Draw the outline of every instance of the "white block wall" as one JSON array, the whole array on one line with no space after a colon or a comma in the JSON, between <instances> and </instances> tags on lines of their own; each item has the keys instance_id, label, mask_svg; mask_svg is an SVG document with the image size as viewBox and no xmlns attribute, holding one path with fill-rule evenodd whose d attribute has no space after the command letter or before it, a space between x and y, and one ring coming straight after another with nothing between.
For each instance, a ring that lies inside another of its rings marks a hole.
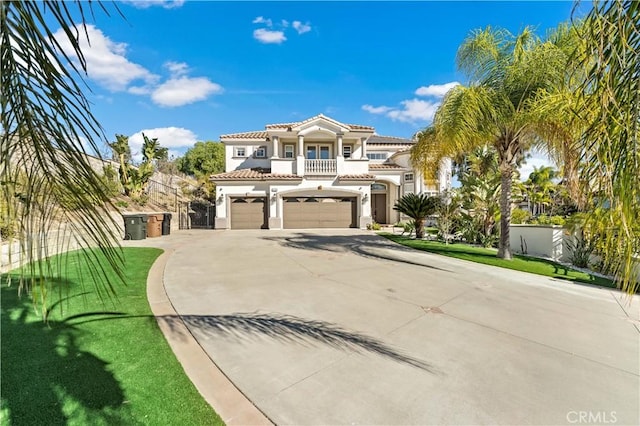
<instances>
[{"instance_id":1,"label":"white block wall","mask_svg":"<svg viewBox=\"0 0 640 426\"><path fill-rule=\"evenodd\" d=\"M533 256L544 257L558 261L562 259L563 255L563 240L564 230L562 226L546 225L518 225L512 224L510 227L510 244L512 252L520 254L528 254Z\"/></svg>"},{"instance_id":2,"label":"white block wall","mask_svg":"<svg viewBox=\"0 0 640 426\"><path fill-rule=\"evenodd\" d=\"M67 224L60 224L59 227L48 232L30 236L22 242L14 240L10 242L6 241L1 241L0 260L0 272L3 273L19 267L27 261L27 257L24 253L30 251L37 256L42 258L74 250L81 248L82 236L82 227L79 234ZM124 236L124 230L122 217L118 212L111 214L117 226L113 229L120 241Z\"/></svg>"}]
</instances>

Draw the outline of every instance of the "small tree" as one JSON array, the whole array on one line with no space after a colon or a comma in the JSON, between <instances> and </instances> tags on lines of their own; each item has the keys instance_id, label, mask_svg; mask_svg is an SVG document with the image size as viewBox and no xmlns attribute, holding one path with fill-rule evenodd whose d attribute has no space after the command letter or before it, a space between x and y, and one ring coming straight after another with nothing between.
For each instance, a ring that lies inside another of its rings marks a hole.
<instances>
[{"instance_id":1,"label":"small tree","mask_svg":"<svg viewBox=\"0 0 640 426\"><path fill-rule=\"evenodd\" d=\"M438 203L436 204L437 224L438 230L441 238L448 244L451 237L452 232L456 219L459 215L460 211L460 206L458 198L445 195L442 199L438 199Z\"/></svg>"},{"instance_id":2,"label":"small tree","mask_svg":"<svg viewBox=\"0 0 640 426\"><path fill-rule=\"evenodd\" d=\"M433 214L436 210L439 200L437 197L430 197L425 194L416 195L416 194L411 193L405 195L396 202L394 209L395 210L413 219L416 232L416 238L422 239L424 235L424 224L426 216Z\"/></svg>"}]
</instances>

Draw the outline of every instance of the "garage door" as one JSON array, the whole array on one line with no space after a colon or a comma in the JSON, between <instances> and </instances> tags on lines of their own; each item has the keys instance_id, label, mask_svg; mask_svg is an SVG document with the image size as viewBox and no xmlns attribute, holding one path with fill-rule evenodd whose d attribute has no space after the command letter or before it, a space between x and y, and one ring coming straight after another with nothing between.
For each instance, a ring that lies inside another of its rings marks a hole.
<instances>
[{"instance_id":1,"label":"garage door","mask_svg":"<svg viewBox=\"0 0 640 426\"><path fill-rule=\"evenodd\" d=\"M242 198L231 198L231 229L257 229L266 228L265 222L266 216L266 198L254 198L244 197Z\"/></svg>"},{"instance_id":2,"label":"garage door","mask_svg":"<svg viewBox=\"0 0 640 426\"><path fill-rule=\"evenodd\" d=\"M356 197L285 197L283 200L283 225L285 229L322 228L344 228L355 227L356 217L355 203Z\"/></svg>"}]
</instances>

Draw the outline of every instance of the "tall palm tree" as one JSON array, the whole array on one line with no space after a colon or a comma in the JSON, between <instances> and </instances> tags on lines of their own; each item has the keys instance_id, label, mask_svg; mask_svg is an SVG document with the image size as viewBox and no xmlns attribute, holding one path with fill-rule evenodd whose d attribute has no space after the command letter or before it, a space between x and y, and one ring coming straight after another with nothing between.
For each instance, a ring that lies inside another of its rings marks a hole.
<instances>
[{"instance_id":1,"label":"tall palm tree","mask_svg":"<svg viewBox=\"0 0 640 426\"><path fill-rule=\"evenodd\" d=\"M48 258L55 252L48 251L43 240L53 230L65 228L69 238L73 238L84 249L86 265L97 276L105 276L105 267L91 247L98 247L113 269L121 272L122 254L117 248L119 243L105 204L108 200L99 176L92 168L82 143L86 142L98 153L97 142L105 139L100 124L91 112L88 101L83 92L82 74L86 72L86 63L80 46L82 37L88 37L82 25L76 26L72 17L74 8L82 18L88 13L93 3L46 1L4 1L0 2L0 81L1 85L0 142L0 211L10 220L2 238L19 242L22 258L32 266L27 270L23 270L18 289L29 293L46 312L48 294L51 284L50 276L62 273L62 266L52 264ZM53 35L58 26L71 47L71 52L63 50L63 43ZM97 290L100 295L114 292L113 283L104 280ZM70 57L78 57L79 63L72 61Z\"/></svg>"},{"instance_id":2,"label":"tall palm tree","mask_svg":"<svg viewBox=\"0 0 640 426\"><path fill-rule=\"evenodd\" d=\"M543 143L537 132L537 121L532 118L531 102L536 98L538 91L553 87L562 78L568 59L566 53L553 42L540 40L529 26L516 36L505 30L488 27L474 32L461 44L457 54L457 65L469 78L469 84L457 86L449 91L435 115L432 126L417 134L418 141L413 154L414 162L425 169L425 173L432 171L442 158L470 152L475 148L489 144L494 147L498 154L501 183L500 210L500 236L498 257L512 259L509 241L509 229L511 210L512 179L518 163L529 148Z\"/></svg>"},{"instance_id":3,"label":"tall palm tree","mask_svg":"<svg viewBox=\"0 0 640 426\"><path fill-rule=\"evenodd\" d=\"M393 209L413 219L416 232L416 238L421 239L424 237L424 225L426 217L434 213L440 200L436 197L431 197L425 194L419 194L409 193L400 198L395 204Z\"/></svg>"}]
</instances>

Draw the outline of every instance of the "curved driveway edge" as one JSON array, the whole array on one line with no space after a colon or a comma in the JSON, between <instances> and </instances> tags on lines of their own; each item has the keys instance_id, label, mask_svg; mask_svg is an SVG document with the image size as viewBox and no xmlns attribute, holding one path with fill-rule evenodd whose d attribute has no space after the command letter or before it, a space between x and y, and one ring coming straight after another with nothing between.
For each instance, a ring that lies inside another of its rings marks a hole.
<instances>
[{"instance_id":1,"label":"curved driveway edge","mask_svg":"<svg viewBox=\"0 0 640 426\"><path fill-rule=\"evenodd\" d=\"M189 378L203 397L214 409L227 425L272 425L268 418L261 412L235 387L198 343L175 310L165 291L163 279L166 265L168 260L174 252L173 248L166 247L163 240L155 239L146 241L145 246L161 247L164 251L153 264L147 279L147 296L149 304L160 328L178 360ZM131 242L128 246L139 246L141 242ZM165 318L172 318L166 322Z\"/></svg>"},{"instance_id":2,"label":"curved driveway edge","mask_svg":"<svg viewBox=\"0 0 640 426\"><path fill-rule=\"evenodd\" d=\"M181 339L187 336L205 364L216 365L224 372L204 373L173 349L197 388L223 378L236 396L246 395L249 410L267 415L259 421L299 425L336 424L406 425L447 424L572 424L583 417L600 420L596 423L640 424L640 297L625 298L618 292L439 256L402 247L369 232L347 230L251 231L182 231L171 236L124 244L169 249L153 268L148 280L165 285L160 295L149 290L149 300L172 347L186 345ZM218 395L208 400L228 424L257 424L236 410L234 402Z\"/></svg>"}]
</instances>

